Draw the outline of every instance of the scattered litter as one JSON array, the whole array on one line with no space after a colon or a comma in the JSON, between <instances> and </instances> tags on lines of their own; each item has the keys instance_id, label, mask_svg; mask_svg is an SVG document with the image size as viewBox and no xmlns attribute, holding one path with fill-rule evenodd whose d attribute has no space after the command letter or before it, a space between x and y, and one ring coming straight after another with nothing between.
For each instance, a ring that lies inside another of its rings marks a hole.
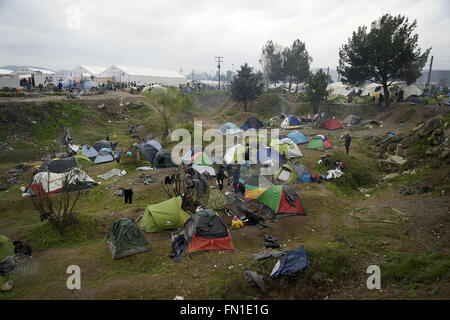
<instances>
[{"instance_id":1,"label":"scattered litter","mask_svg":"<svg viewBox=\"0 0 450 320\"><path fill-rule=\"evenodd\" d=\"M247 270L245 272L244 270L244 275L249 281L250 282L254 282L257 286L259 290L263 293L264 293L264 283L263 276L253 271Z\"/></svg>"},{"instance_id":2,"label":"scattered litter","mask_svg":"<svg viewBox=\"0 0 450 320\"><path fill-rule=\"evenodd\" d=\"M124 170L122 170L118 175L118 176L122 176L126 175L126 171Z\"/></svg>"},{"instance_id":3,"label":"scattered litter","mask_svg":"<svg viewBox=\"0 0 450 320\"><path fill-rule=\"evenodd\" d=\"M184 297L182 296L178 296L178 295L172 300L184 300Z\"/></svg>"},{"instance_id":4,"label":"scattered litter","mask_svg":"<svg viewBox=\"0 0 450 320\"><path fill-rule=\"evenodd\" d=\"M277 238L269 235L264 235L264 245L262 245L266 248L279 248L280 246L280 245Z\"/></svg>"},{"instance_id":5,"label":"scattered litter","mask_svg":"<svg viewBox=\"0 0 450 320\"><path fill-rule=\"evenodd\" d=\"M107 180L114 176L118 175L123 171L119 169L113 169L101 175L96 176L105 180Z\"/></svg>"},{"instance_id":6,"label":"scattered litter","mask_svg":"<svg viewBox=\"0 0 450 320\"><path fill-rule=\"evenodd\" d=\"M265 259L271 257L280 257L286 253L286 250L273 250L271 251L266 251L258 253L252 254L254 260L260 260Z\"/></svg>"},{"instance_id":7,"label":"scattered litter","mask_svg":"<svg viewBox=\"0 0 450 320\"><path fill-rule=\"evenodd\" d=\"M14 281L10 280L3 284L3 286L1 288L2 291L6 292L12 290L13 286L13 282Z\"/></svg>"},{"instance_id":8,"label":"scattered litter","mask_svg":"<svg viewBox=\"0 0 450 320\"><path fill-rule=\"evenodd\" d=\"M287 252L275 265L270 275L271 278L278 278L279 276L286 275L299 272L304 269L310 265L304 246L301 246L295 250Z\"/></svg>"},{"instance_id":9,"label":"scattered litter","mask_svg":"<svg viewBox=\"0 0 450 320\"><path fill-rule=\"evenodd\" d=\"M153 168L148 166L143 166L145 167L139 167L135 170L140 171L145 171L154 170Z\"/></svg>"},{"instance_id":10,"label":"scattered litter","mask_svg":"<svg viewBox=\"0 0 450 320\"><path fill-rule=\"evenodd\" d=\"M234 266L229 266L228 269L230 270L234 268Z\"/></svg>"}]
</instances>

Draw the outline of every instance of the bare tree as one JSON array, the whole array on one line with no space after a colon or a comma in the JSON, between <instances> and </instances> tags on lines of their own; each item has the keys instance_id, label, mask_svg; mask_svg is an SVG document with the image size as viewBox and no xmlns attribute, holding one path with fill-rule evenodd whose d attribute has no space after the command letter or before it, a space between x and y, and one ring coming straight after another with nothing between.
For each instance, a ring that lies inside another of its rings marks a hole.
<instances>
[{"instance_id":1,"label":"bare tree","mask_svg":"<svg viewBox=\"0 0 450 320\"><path fill-rule=\"evenodd\" d=\"M52 226L62 234L65 232L66 228L77 221L73 211L81 195L81 190L71 191L71 186L76 174L75 170L71 170L66 172L63 178L61 191L53 195L50 191L51 173L47 171L47 190L43 190L31 198L35 209L40 213L41 221L48 219Z\"/></svg>"}]
</instances>

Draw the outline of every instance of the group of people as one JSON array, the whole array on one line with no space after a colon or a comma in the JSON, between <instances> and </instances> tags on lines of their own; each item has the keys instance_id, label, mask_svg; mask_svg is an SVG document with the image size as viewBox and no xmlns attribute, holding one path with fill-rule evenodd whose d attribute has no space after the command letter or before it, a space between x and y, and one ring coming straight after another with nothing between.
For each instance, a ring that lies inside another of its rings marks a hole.
<instances>
[{"instance_id":1,"label":"group of people","mask_svg":"<svg viewBox=\"0 0 450 320\"><path fill-rule=\"evenodd\" d=\"M240 165L237 161L233 164L230 164L226 166L220 165L218 166L216 174L217 182L218 185L220 190L222 191L224 186L225 174L225 170L227 173L228 178L227 181L227 186L233 184L233 190L235 194L242 193L242 186L239 181L240 177ZM244 189L244 194L245 192L245 187Z\"/></svg>"}]
</instances>

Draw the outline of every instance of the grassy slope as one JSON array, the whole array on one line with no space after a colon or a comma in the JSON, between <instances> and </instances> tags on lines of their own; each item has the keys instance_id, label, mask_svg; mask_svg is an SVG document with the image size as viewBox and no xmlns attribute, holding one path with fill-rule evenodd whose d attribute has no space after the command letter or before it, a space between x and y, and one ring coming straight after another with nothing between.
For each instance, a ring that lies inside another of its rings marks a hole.
<instances>
[{"instance_id":1,"label":"grassy slope","mask_svg":"<svg viewBox=\"0 0 450 320\"><path fill-rule=\"evenodd\" d=\"M148 186L136 185L133 205L126 206L122 199L111 195L116 188L134 182L138 174L131 165L121 165L127 172L126 176L113 178L94 188L80 200L77 211L80 215L80 226L62 238L46 224L41 224L28 199L19 198L19 185L0 193L0 233L8 235L12 239L26 239L35 250L41 269L37 276L16 280L14 291L0 294L0 299L72 299L83 298L106 299L172 299L176 295L182 295L187 299L248 299L252 297L271 299L321 299L325 296L347 298L423 298L448 297L448 288L444 282L436 281L435 277L448 278L448 255L441 254L447 250L444 239L425 239L405 233L413 226L363 222L348 216L354 208L374 203L383 204L391 192L414 181L394 180L377 188L373 184L380 181L370 181L364 185L370 198L357 191L352 181L343 181L341 185L332 183L293 185L302 198L308 213L307 217L288 217L269 224L271 228L261 231L252 227L231 231L236 253L205 253L184 258L181 263L175 264L168 257L171 249L170 232L146 235L152 245L152 251L113 262L105 243L106 236L110 223L119 217L137 218L147 204L159 202L169 198L157 182ZM309 256L311 267L295 275L276 280L267 278L277 259L255 262L250 254L261 251L263 234L270 234L279 238L285 249L294 249L303 244ZM371 146L354 139L351 156L347 157L340 152L332 152L349 164L354 173L379 176L369 152ZM366 279L365 268L371 264L379 264L387 274L382 292L371 292L363 287ZM82 290L73 292L65 289L65 269L72 264L80 265L82 272ZM264 275L267 294L261 294L241 276L245 267ZM324 168L316 164L321 152L308 150L302 144L301 149L305 156L300 161L314 173L323 173ZM74 135L104 134L111 127L105 125L110 118L106 117L95 120L87 133L85 129L74 129ZM129 122L117 119L114 123L120 141L133 142L125 133ZM116 162L87 169L88 174L98 180L95 176L118 166ZM144 112L151 117L151 110L144 111L139 107L127 111L130 118L137 119ZM333 131L327 135L342 150L342 142ZM417 200L406 197L396 205L411 206ZM239 123L243 114L237 110L230 118ZM349 245L335 241L335 235L343 236ZM435 170L429 169L420 178L436 175ZM266 108L276 110L281 106L277 103ZM165 173L155 173L161 181ZM426 194L421 196L426 202L431 195Z\"/></svg>"}]
</instances>

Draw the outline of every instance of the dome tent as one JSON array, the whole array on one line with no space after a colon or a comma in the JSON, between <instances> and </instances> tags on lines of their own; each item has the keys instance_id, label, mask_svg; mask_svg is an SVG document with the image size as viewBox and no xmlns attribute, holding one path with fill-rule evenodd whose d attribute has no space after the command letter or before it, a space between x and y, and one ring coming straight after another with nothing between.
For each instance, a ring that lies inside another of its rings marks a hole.
<instances>
[{"instance_id":1,"label":"dome tent","mask_svg":"<svg viewBox=\"0 0 450 320\"><path fill-rule=\"evenodd\" d=\"M245 156L245 147L240 144L238 144L229 148L228 147L224 157L224 162L227 164L231 164L236 162L240 163L244 162Z\"/></svg>"},{"instance_id":2,"label":"dome tent","mask_svg":"<svg viewBox=\"0 0 450 320\"><path fill-rule=\"evenodd\" d=\"M113 256L113 259L117 259L121 258L142 252L149 251L150 247L149 243L145 237L139 229L135 222L128 218L122 218L113 222L109 230L107 240L107 244Z\"/></svg>"},{"instance_id":3,"label":"dome tent","mask_svg":"<svg viewBox=\"0 0 450 320\"><path fill-rule=\"evenodd\" d=\"M8 256L14 255L14 246L6 236L2 235L0 235L0 262L2 261Z\"/></svg>"},{"instance_id":4,"label":"dome tent","mask_svg":"<svg viewBox=\"0 0 450 320\"><path fill-rule=\"evenodd\" d=\"M152 162L155 167L157 168L161 168L176 167L176 166L172 161L171 154L168 150L164 149L162 149L156 153L154 158Z\"/></svg>"},{"instance_id":5,"label":"dome tent","mask_svg":"<svg viewBox=\"0 0 450 320\"><path fill-rule=\"evenodd\" d=\"M153 147L158 151L160 151L162 149L162 145L156 140L150 140L145 143L145 144Z\"/></svg>"},{"instance_id":6,"label":"dome tent","mask_svg":"<svg viewBox=\"0 0 450 320\"><path fill-rule=\"evenodd\" d=\"M290 129L301 128L301 123L299 119L296 116L292 115L288 115L282 122L280 127L284 129Z\"/></svg>"},{"instance_id":7,"label":"dome tent","mask_svg":"<svg viewBox=\"0 0 450 320\"><path fill-rule=\"evenodd\" d=\"M171 258L177 261L183 253L193 253L207 251L233 251L235 249L231 240L231 236L225 224L218 214L214 210L209 209L199 211L194 214L188 219L184 225L182 234L175 238L174 237L174 242L179 242L179 250L176 252L172 251Z\"/></svg>"},{"instance_id":8,"label":"dome tent","mask_svg":"<svg viewBox=\"0 0 450 320\"><path fill-rule=\"evenodd\" d=\"M280 168L274 175L274 179L275 179L283 183L297 183L310 182L310 174L308 170L305 166L298 164L288 165L290 164L283 164Z\"/></svg>"},{"instance_id":9,"label":"dome tent","mask_svg":"<svg viewBox=\"0 0 450 320\"><path fill-rule=\"evenodd\" d=\"M281 154L284 154L287 159L291 158L302 157L304 156L296 144L289 138L284 138L286 139L279 140L275 139L271 141L270 147L274 148L276 150Z\"/></svg>"},{"instance_id":10,"label":"dome tent","mask_svg":"<svg viewBox=\"0 0 450 320\"><path fill-rule=\"evenodd\" d=\"M344 118L344 121L343 119L342 124L346 126L351 125L357 125L361 123L361 119L360 118L356 116L351 114Z\"/></svg>"},{"instance_id":11,"label":"dome tent","mask_svg":"<svg viewBox=\"0 0 450 320\"><path fill-rule=\"evenodd\" d=\"M297 144L299 144L308 143L309 141L307 137L301 132L299 131L288 132L287 136Z\"/></svg>"},{"instance_id":12,"label":"dome tent","mask_svg":"<svg viewBox=\"0 0 450 320\"><path fill-rule=\"evenodd\" d=\"M158 152L159 150L154 147L153 145L146 143L143 143L136 145L136 149L140 152L145 160L152 163L155 156Z\"/></svg>"},{"instance_id":13,"label":"dome tent","mask_svg":"<svg viewBox=\"0 0 450 320\"><path fill-rule=\"evenodd\" d=\"M189 215L181 208L182 201L181 197L175 197L157 204L152 204L147 206L143 214L137 219L137 223L145 232L161 232L167 230L171 230L179 228L183 226L187 219L189 219Z\"/></svg>"},{"instance_id":14,"label":"dome tent","mask_svg":"<svg viewBox=\"0 0 450 320\"><path fill-rule=\"evenodd\" d=\"M325 121L321 124L323 128L330 130L334 130L338 129L343 128L341 123L337 120L334 118L333 118Z\"/></svg>"},{"instance_id":15,"label":"dome tent","mask_svg":"<svg viewBox=\"0 0 450 320\"><path fill-rule=\"evenodd\" d=\"M267 148L261 147L256 153L256 161L261 164L263 164L271 160L275 162L280 163L281 161L281 156L279 152L274 148Z\"/></svg>"},{"instance_id":16,"label":"dome tent","mask_svg":"<svg viewBox=\"0 0 450 320\"><path fill-rule=\"evenodd\" d=\"M251 190L256 189L266 189L272 187L273 185L265 176L255 173L254 173L249 172L242 175L241 176L239 180L242 184L244 184L246 188Z\"/></svg>"},{"instance_id":17,"label":"dome tent","mask_svg":"<svg viewBox=\"0 0 450 320\"><path fill-rule=\"evenodd\" d=\"M333 146L332 142L326 137L322 135L318 135L314 137L313 137L307 146L308 149L325 150L332 148Z\"/></svg>"},{"instance_id":18,"label":"dome tent","mask_svg":"<svg viewBox=\"0 0 450 320\"><path fill-rule=\"evenodd\" d=\"M221 126L218 130L221 133L225 135L232 135L238 133L242 131L233 123L229 122Z\"/></svg>"},{"instance_id":19,"label":"dome tent","mask_svg":"<svg viewBox=\"0 0 450 320\"><path fill-rule=\"evenodd\" d=\"M245 131L251 129L259 129L263 127L263 123L260 120L255 117L252 117L248 118L241 128Z\"/></svg>"},{"instance_id":20,"label":"dome tent","mask_svg":"<svg viewBox=\"0 0 450 320\"><path fill-rule=\"evenodd\" d=\"M267 189L255 200L263 204L271 209L276 213L276 217L294 215L305 214L305 210L301 200L297 193L290 187L286 185L278 185Z\"/></svg>"}]
</instances>

